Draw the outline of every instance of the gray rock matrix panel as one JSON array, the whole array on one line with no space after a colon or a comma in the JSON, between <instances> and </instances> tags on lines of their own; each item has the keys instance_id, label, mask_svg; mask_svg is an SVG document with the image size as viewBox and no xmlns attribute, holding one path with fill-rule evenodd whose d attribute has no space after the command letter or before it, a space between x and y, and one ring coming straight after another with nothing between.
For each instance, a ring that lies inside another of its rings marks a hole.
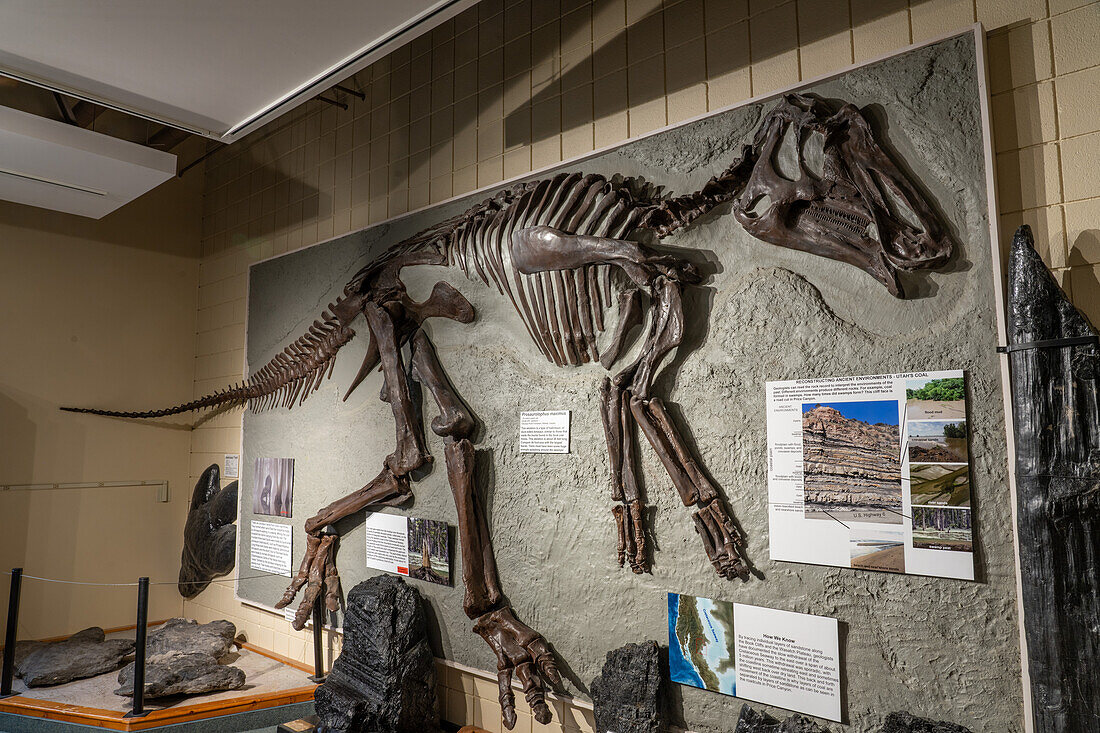
<instances>
[{"instance_id":1,"label":"gray rock matrix panel","mask_svg":"<svg viewBox=\"0 0 1100 733\"><path fill-rule=\"evenodd\" d=\"M90 627L74 634L63 641L43 644L36 643L17 664L16 672L28 687L57 685L114 671L121 667L125 659L134 653L134 641L122 639L106 640L104 629L97 627ZM21 653L16 649L17 660Z\"/></svg>"},{"instance_id":2,"label":"gray rock matrix panel","mask_svg":"<svg viewBox=\"0 0 1100 733\"><path fill-rule=\"evenodd\" d=\"M315 693L315 707L323 729L353 733L429 733L440 730L434 659L428 642L423 601L416 589L397 576L377 576L357 584L348 595L343 647L325 682Z\"/></svg>"},{"instance_id":3,"label":"gray rock matrix panel","mask_svg":"<svg viewBox=\"0 0 1100 733\"><path fill-rule=\"evenodd\" d=\"M661 716L662 670L660 648L655 640L638 644L629 644L608 653L600 675L593 680L591 687L597 733L658 733L661 729Z\"/></svg>"},{"instance_id":4,"label":"gray rock matrix panel","mask_svg":"<svg viewBox=\"0 0 1100 733\"><path fill-rule=\"evenodd\" d=\"M482 422L477 465L502 584L519 618L544 635L561 657L569 691L585 697L609 650L641 638L667 638L667 591L836 617L848 628L844 651L849 726L821 723L826 729L876 733L886 711L927 709L982 730L1019 731L1022 712L1014 566L995 311L976 55L972 34L962 35L807 88L831 100L846 99L866 111L882 145L914 175L961 246L945 271L902 276L911 299L900 301L855 267L755 241L722 208L664 243L690 251L717 271L703 285L685 290L686 343L656 383L749 536L748 555L766 576L743 584L721 580L713 573L691 521L656 457L643 445L642 481L654 515L653 573L639 576L618 568L605 441L596 403L602 367L556 368L540 356L510 304L493 290L444 268L409 269L406 280L411 297L422 300L441 278L458 287L478 311L474 324L430 323L430 335L452 383ZM765 381L963 368L967 372L977 581L970 582L768 561ZM355 324L361 335L342 349L332 377L300 408L244 415L239 574L249 576L249 529L253 519L294 525L294 569L304 554L303 518L368 482L395 445L391 408L377 399L382 379L372 374L347 402L340 401L366 352L366 330ZM491 195L491 190L257 265L250 271L248 364L260 366L307 328L355 270L384 248ZM563 167L569 170L643 176L676 194L693 191L729 164L773 101L735 109ZM483 670L495 670L496 659L462 611L462 577L456 572L454 589L413 581L429 606L435 654ZM252 459L267 456L296 458L294 520L251 515ZM733 698L679 685L668 721L700 733L728 733L741 704ZM519 454L518 438L521 410L572 410L570 455ZM439 438L427 431L436 466L417 484L408 515L457 522ZM340 523L339 566L345 589L366 577L364 532L357 516ZM239 595L268 607L281 597L289 578L241 579Z\"/></svg>"},{"instance_id":5,"label":"gray rock matrix panel","mask_svg":"<svg viewBox=\"0 0 1100 733\"><path fill-rule=\"evenodd\" d=\"M793 715L781 721L764 712L759 711L747 705L743 705L740 712L734 733L825 733L825 729L820 727L811 720L801 715Z\"/></svg>"}]
</instances>

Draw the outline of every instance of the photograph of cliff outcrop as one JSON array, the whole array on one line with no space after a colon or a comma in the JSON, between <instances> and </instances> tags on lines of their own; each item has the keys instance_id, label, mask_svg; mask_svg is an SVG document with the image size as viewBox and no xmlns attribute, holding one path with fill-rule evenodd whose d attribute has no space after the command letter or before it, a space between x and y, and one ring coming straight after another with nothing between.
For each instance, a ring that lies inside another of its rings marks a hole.
<instances>
[{"instance_id":1,"label":"photograph of cliff outcrop","mask_svg":"<svg viewBox=\"0 0 1100 733\"><path fill-rule=\"evenodd\" d=\"M892 401L874 401L803 404L802 432L804 509L806 518L829 520L899 524L902 520L901 462L898 403Z\"/></svg>"}]
</instances>

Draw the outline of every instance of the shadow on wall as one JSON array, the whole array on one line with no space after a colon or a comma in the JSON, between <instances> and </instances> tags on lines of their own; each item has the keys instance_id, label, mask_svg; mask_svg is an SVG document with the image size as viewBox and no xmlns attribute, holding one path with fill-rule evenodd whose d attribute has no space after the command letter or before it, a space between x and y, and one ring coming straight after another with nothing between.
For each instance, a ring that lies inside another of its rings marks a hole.
<instances>
[{"instance_id":1,"label":"shadow on wall","mask_svg":"<svg viewBox=\"0 0 1100 733\"><path fill-rule=\"evenodd\" d=\"M1084 229L1077 234L1069 244L1067 263L1070 267L1068 288L1062 283L1069 293L1072 301L1092 323L1094 327L1100 327L1100 265L1096 265L1097 253L1100 253L1100 229Z\"/></svg>"},{"instance_id":2,"label":"shadow on wall","mask_svg":"<svg viewBox=\"0 0 1100 733\"><path fill-rule=\"evenodd\" d=\"M18 402L0 391L0 435L5 436L0 442L0 484L19 483L27 482L32 474L35 445L34 425L29 419L27 410ZM6 572L15 567L21 567L24 563L29 515L30 495L26 492L0 491L0 609L6 610L10 585Z\"/></svg>"}]
</instances>

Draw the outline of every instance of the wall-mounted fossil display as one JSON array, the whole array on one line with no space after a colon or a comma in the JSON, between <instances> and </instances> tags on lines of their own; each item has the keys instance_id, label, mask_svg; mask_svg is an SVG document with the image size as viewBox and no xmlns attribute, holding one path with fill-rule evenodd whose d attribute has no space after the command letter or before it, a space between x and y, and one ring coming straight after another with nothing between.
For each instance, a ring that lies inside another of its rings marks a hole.
<instances>
[{"instance_id":1,"label":"wall-mounted fossil display","mask_svg":"<svg viewBox=\"0 0 1100 733\"><path fill-rule=\"evenodd\" d=\"M218 464L212 464L201 475L194 488L184 531L184 540L178 586L180 594L186 598L193 598L208 586L211 580L231 572L235 565L236 529L238 482L234 481L224 487L220 487L220 470Z\"/></svg>"},{"instance_id":2,"label":"wall-mounted fossil display","mask_svg":"<svg viewBox=\"0 0 1100 733\"><path fill-rule=\"evenodd\" d=\"M657 371L685 337L684 292L703 278L684 252L665 252L636 240L676 233L723 203L732 202L735 217L754 235L766 241L855 264L901 296L896 270L940 266L949 256L953 245L923 198L876 143L866 120L849 104L834 112L825 101L808 96L786 96L764 119L753 144L743 148L739 158L695 193L669 198L639 179L573 172L517 184L392 246L352 276L341 294L301 336L242 383L170 409L144 412L78 409L100 415L151 418L202 409L245 405L255 410L299 405L320 387L338 352L356 336L353 325L364 322L370 338L365 357L344 398L379 367L383 373L382 399L392 408L397 448L384 459L380 473L364 487L332 503L306 521L307 547L299 572L276 607L285 607L303 592L293 626L302 629L318 601L336 611L340 596L333 537L320 530L358 512L406 503L417 472L432 461L419 412L418 386L430 393L439 411L430 428L444 440L444 459L457 510L465 587L464 611L497 656L504 723L511 730L516 720L511 682L515 674L539 723L551 720L543 687L560 682L556 661L544 638L517 618L500 586L489 530L476 486L474 437L477 421L446 375L424 323L438 317L466 324L475 319L474 307L450 282L439 281L424 302L415 301L401 277L414 267L448 267L491 288L511 304L540 353L562 368L598 361L608 369L623 356L631 327L642 317L648 328L634 360L603 380L597 399L607 444L619 564L644 574L652 563L645 502L639 484L638 430L654 451L685 507L689 508L704 551L719 577L748 579L742 532L731 516L721 492L698 461L677 419L653 388ZM607 329L616 299L620 313L610 342L601 352L597 337ZM795 171L784 168L786 141L792 141ZM612 273L624 292L613 298Z\"/></svg>"}]
</instances>

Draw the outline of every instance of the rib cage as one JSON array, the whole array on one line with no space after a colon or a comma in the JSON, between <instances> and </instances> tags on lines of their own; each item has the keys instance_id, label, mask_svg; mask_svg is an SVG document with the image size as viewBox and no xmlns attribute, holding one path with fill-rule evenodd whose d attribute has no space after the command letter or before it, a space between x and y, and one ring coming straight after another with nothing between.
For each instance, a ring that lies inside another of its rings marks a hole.
<instances>
[{"instance_id":1,"label":"rib cage","mask_svg":"<svg viewBox=\"0 0 1100 733\"><path fill-rule=\"evenodd\" d=\"M545 357L557 365L579 365L599 358L594 337L604 330L603 313L611 301L610 266L602 265L527 275L519 272L512 264L510 252L511 235L520 229L542 225L575 234L623 238L641 224L644 216L659 203L648 187L642 187L634 178L615 183L598 174L561 173L554 177L520 185L471 209L463 222L451 231L445 242L447 265L457 265L470 280L477 279L506 296L523 321L530 337Z\"/></svg>"},{"instance_id":2,"label":"rib cage","mask_svg":"<svg viewBox=\"0 0 1100 733\"><path fill-rule=\"evenodd\" d=\"M354 337L355 331L338 323L338 319L329 312L335 306L331 304L322 314L322 320L315 321L305 333L242 383L195 400L162 410L129 412L81 408L61 407L65 411L113 417L136 418L155 418L215 407L232 407L245 405L258 412L276 406L291 407L297 401L299 405L319 388L326 373L331 376L336 354L340 348Z\"/></svg>"}]
</instances>

